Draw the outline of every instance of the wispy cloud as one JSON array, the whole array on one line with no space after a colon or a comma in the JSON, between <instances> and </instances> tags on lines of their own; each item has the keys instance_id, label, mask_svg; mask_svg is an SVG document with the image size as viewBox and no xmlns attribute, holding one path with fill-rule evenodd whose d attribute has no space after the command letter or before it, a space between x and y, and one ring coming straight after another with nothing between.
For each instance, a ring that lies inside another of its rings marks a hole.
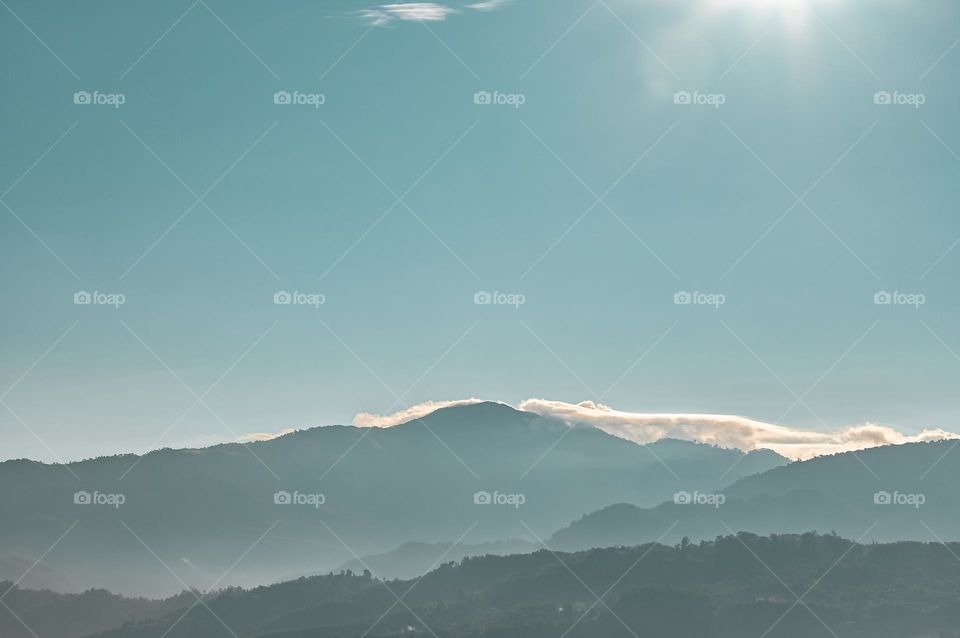
<instances>
[{"instance_id":1,"label":"wispy cloud","mask_svg":"<svg viewBox=\"0 0 960 638\"><path fill-rule=\"evenodd\" d=\"M446 4L431 2L396 3L379 5L359 12L359 16L374 26L384 26L398 20L405 21L440 22L446 20L450 15L460 13L464 9L483 12L491 12L509 4L514 0L481 0L481 1L464 4L459 8Z\"/></svg>"},{"instance_id":2,"label":"wispy cloud","mask_svg":"<svg viewBox=\"0 0 960 638\"><path fill-rule=\"evenodd\" d=\"M437 22L445 20L451 14L458 12L455 8L441 4L429 2L417 2L415 3L398 3L381 5L375 8L365 10L360 12L361 17L367 20L375 26L383 26L396 20L411 21Z\"/></svg>"},{"instance_id":3,"label":"wispy cloud","mask_svg":"<svg viewBox=\"0 0 960 638\"><path fill-rule=\"evenodd\" d=\"M480 11L492 11L500 8L512 2L514 0L487 0L466 5L468 8Z\"/></svg>"}]
</instances>

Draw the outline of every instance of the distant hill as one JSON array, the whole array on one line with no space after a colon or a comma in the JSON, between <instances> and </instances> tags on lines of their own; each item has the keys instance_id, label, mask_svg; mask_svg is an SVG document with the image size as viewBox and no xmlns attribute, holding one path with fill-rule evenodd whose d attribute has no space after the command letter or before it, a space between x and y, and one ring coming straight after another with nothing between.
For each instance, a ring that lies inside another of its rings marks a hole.
<instances>
[{"instance_id":1,"label":"distant hill","mask_svg":"<svg viewBox=\"0 0 960 638\"><path fill-rule=\"evenodd\" d=\"M875 545L856 544L837 536L811 534L762 537L742 532L699 544L683 543L674 547L653 544L555 555L546 550L524 555L465 559L461 564L447 563L418 580L379 581L366 574L345 573L307 578L250 590L232 589L204 596L201 601L97 634L97 638L341 638L366 636L458 638L597 638L635 635L647 638L740 638L750 636L777 638L893 638L916 637L957 638L960 625L960 560L956 559L960 546L909 542ZM63 638L65 634L49 633L43 638ZM9 633L4 637L25 638L24 633Z\"/></svg>"},{"instance_id":2,"label":"distant hill","mask_svg":"<svg viewBox=\"0 0 960 638\"><path fill-rule=\"evenodd\" d=\"M207 590L244 554L219 584L250 586L333 569L354 557L387 552L406 542L475 544L510 538L544 537L583 514L620 502L649 507L666 500L678 489L715 490L749 474L786 464L787 460L769 451L749 453L678 441L662 441L645 447L588 427L569 428L564 423L495 402L445 408L418 419L386 429L333 426L303 430L269 441L99 458L63 466L20 461L0 462L0 509L5 515L0 531L0 578L18 579L24 571L14 566L31 563L70 530L42 562L45 571L28 574L23 586L50 586L66 592L98 587L129 594L168 595L188 585ZM74 504L77 492L88 494L92 504Z\"/></svg>"},{"instance_id":3,"label":"distant hill","mask_svg":"<svg viewBox=\"0 0 960 638\"><path fill-rule=\"evenodd\" d=\"M684 536L694 539L707 539L739 529L761 534L799 532L808 530L833 531L850 538L861 538L865 541L922 540L960 540L960 494L956 487L960 469L960 452L954 452L954 440L880 447L854 453L844 453L793 463L745 478L722 490L723 504L712 506L717 500L699 494L702 505L668 502L648 509L625 503L613 505L583 517L558 532L548 541L551 546L568 550L648 542L662 537L665 542L675 542Z\"/></svg>"},{"instance_id":4,"label":"distant hill","mask_svg":"<svg viewBox=\"0 0 960 638\"><path fill-rule=\"evenodd\" d=\"M389 552L350 560L343 564L339 569L361 573L367 568L380 579L409 579L427 573L439 565L451 561L458 562L467 557L494 555L499 556L528 553L542 549L542 544L516 539L476 544L431 543L409 542Z\"/></svg>"}]
</instances>

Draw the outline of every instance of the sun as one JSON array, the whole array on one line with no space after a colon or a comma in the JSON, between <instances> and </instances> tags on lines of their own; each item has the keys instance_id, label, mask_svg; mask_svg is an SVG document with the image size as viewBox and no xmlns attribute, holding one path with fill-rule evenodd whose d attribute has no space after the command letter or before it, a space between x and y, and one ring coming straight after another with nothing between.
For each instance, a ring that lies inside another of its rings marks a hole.
<instances>
[{"instance_id":1,"label":"sun","mask_svg":"<svg viewBox=\"0 0 960 638\"><path fill-rule=\"evenodd\" d=\"M812 14L813 7L811 5L815 2L825 2L829 0L709 0L714 9L721 9L749 11L759 14L777 14L784 25L793 28L800 28L806 26Z\"/></svg>"},{"instance_id":2,"label":"sun","mask_svg":"<svg viewBox=\"0 0 960 638\"><path fill-rule=\"evenodd\" d=\"M759 7L778 7L801 6L805 4L807 0L717 0L717 4L724 4L729 6L744 5L751 5Z\"/></svg>"}]
</instances>

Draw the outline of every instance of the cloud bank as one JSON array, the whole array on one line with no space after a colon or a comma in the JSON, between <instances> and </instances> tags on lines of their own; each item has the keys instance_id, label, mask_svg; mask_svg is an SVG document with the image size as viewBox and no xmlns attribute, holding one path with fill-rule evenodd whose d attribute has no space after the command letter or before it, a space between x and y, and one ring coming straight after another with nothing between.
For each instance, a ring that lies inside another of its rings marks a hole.
<instances>
[{"instance_id":1,"label":"cloud bank","mask_svg":"<svg viewBox=\"0 0 960 638\"><path fill-rule=\"evenodd\" d=\"M845 427L826 432L782 426L735 415L638 413L619 411L605 405L587 401L576 404L540 399L529 399L516 406L520 409L560 419L569 424L590 425L616 436L640 443L649 443L666 437L746 450L769 449L797 461L822 455L857 450L886 445L960 438L958 434L939 429L927 429L915 435L908 435L890 426L874 423L867 423Z\"/></svg>"},{"instance_id":2,"label":"cloud bank","mask_svg":"<svg viewBox=\"0 0 960 638\"><path fill-rule=\"evenodd\" d=\"M831 431L821 431L783 426L735 415L652 413L621 412L609 406L589 401L576 404L542 399L528 399L514 406L518 409L561 420L570 425L594 427L613 435L642 444L649 443L665 438L672 438L745 450L769 449L793 460L802 460L822 455L859 450L886 445L960 438L960 434L938 429L926 429L917 434L907 434L891 426L875 423L866 423L839 428ZM475 398L461 400L425 402L388 415L361 413L354 418L354 425L366 427L388 427L422 417L438 409L481 402Z\"/></svg>"}]
</instances>

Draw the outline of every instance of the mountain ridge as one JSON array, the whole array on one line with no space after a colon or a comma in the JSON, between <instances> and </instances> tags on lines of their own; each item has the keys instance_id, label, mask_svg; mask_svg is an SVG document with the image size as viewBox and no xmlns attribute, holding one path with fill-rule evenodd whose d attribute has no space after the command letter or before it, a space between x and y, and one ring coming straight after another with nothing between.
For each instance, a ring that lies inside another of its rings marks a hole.
<instances>
[{"instance_id":1,"label":"mountain ridge","mask_svg":"<svg viewBox=\"0 0 960 638\"><path fill-rule=\"evenodd\" d=\"M352 432L361 432L368 429L381 431L410 429L420 425L447 427L451 425L452 417L469 416L469 420L498 418L515 420L514 425L525 425L537 421L552 425L558 432L566 428L596 431L617 439L630 440L605 431L590 424L576 423L566 423L556 418L516 408L504 402L489 400L439 407L421 416L413 416L399 423L388 425L329 424L297 427L290 431L263 440L229 441L214 443L204 446L161 447L141 453L127 452L93 456L65 462L49 462L23 458L0 460L0 465L21 463L51 467L62 466L73 467L93 460L112 459L140 459L171 451L202 451L227 448L234 449L243 446L259 447L278 441L284 441L317 434L318 430L342 430ZM647 443L630 442L640 446L660 444L684 443L711 447L726 450L737 450L744 453L768 452L782 458L787 458L767 448L745 449L671 437L664 437ZM493 420L493 425L503 421Z\"/></svg>"},{"instance_id":2,"label":"mountain ridge","mask_svg":"<svg viewBox=\"0 0 960 638\"><path fill-rule=\"evenodd\" d=\"M883 446L856 452L845 452L795 462L741 478L721 490L724 501L714 507L668 502L647 508L625 503L614 504L582 517L560 529L547 541L559 548L570 549L647 542L664 536L665 542L676 542L683 536L704 540L727 532L730 527L761 533L789 533L808 530L833 531L855 539L866 533L865 541L928 540L937 536L950 540L960 539L960 497L954 493L952 477L960 474L960 456L951 455L955 441L940 441ZM900 494L903 504L893 501ZM676 530L667 531L676 522Z\"/></svg>"}]
</instances>

